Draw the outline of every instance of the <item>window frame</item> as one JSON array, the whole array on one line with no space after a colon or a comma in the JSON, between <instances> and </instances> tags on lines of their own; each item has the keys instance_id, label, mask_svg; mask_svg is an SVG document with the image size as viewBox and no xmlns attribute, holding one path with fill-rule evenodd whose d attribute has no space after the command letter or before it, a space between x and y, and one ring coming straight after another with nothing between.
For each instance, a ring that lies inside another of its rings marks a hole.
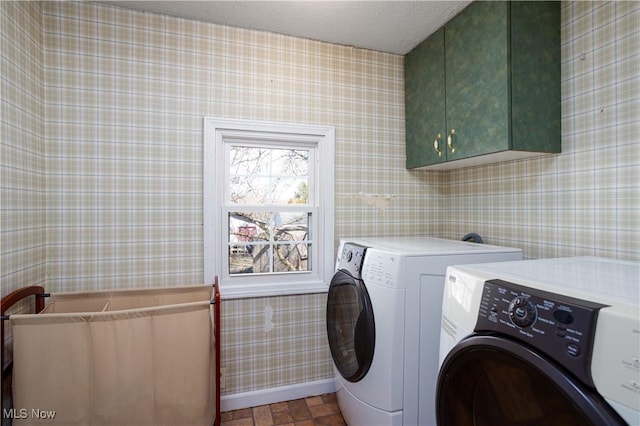
<instances>
[{"instance_id":1,"label":"window frame","mask_svg":"<svg viewBox=\"0 0 640 426\"><path fill-rule=\"evenodd\" d=\"M225 298L255 297L326 292L334 269L333 247L334 243L334 161L335 127L212 117L204 117L203 201L204 283L212 282L218 275ZM304 210L312 212L312 258L310 271L248 275L229 275L228 258L228 211L254 208L287 211L285 205L237 205L229 206L226 202L229 178L226 154L226 146L234 142L245 142L253 145L274 148L299 148L313 151L310 155L309 192L309 203Z\"/></svg>"}]
</instances>

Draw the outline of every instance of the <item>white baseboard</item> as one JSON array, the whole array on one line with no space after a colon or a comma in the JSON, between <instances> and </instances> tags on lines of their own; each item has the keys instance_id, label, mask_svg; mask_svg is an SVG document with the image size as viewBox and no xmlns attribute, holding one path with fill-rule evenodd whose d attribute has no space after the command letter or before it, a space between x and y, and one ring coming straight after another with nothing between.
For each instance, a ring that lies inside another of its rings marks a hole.
<instances>
[{"instance_id":1,"label":"white baseboard","mask_svg":"<svg viewBox=\"0 0 640 426\"><path fill-rule=\"evenodd\" d=\"M221 411L223 412L280 402L298 399L335 392L335 386L334 379L327 379L318 381L301 383L287 386L266 389L221 396Z\"/></svg>"}]
</instances>

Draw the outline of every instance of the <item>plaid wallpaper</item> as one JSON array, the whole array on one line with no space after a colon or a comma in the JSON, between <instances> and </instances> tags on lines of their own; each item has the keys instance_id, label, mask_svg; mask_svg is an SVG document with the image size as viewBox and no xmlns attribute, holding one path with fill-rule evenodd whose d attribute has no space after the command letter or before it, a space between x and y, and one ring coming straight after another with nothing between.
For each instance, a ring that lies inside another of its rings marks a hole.
<instances>
[{"instance_id":1,"label":"plaid wallpaper","mask_svg":"<svg viewBox=\"0 0 640 426\"><path fill-rule=\"evenodd\" d=\"M203 266L202 215L202 117L212 116L332 125L336 127L337 235L370 233L433 232L436 223L425 212L437 208L438 197L427 197L435 191L404 170L402 57L263 32L245 30L101 5L72 2L49 2L44 5L44 47L46 62L47 133L48 283L53 289L149 286L202 282ZM393 194L395 198L387 210L380 210L352 197L359 194Z\"/></svg>"},{"instance_id":2,"label":"plaid wallpaper","mask_svg":"<svg viewBox=\"0 0 640 426\"><path fill-rule=\"evenodd\" d=\"M562 3L562 155L505 163L450 172L446 196L448 207L447 236L453 238L472 230L483 236L491 243L522 248L525 256L531 258L591 255L640 261L640 3L623 1L607 2L577 2Z\"/></svg>"},{"instance_id":3,"label":"plaid wallpaper","mask_svg":"<svg viewBox=\"0 0 640 426\"><path fill-rule=\"evenodd\" d=\"M404 169L404 105L402 57L263 32L245 30L82 2L2 2L2 254L1 265L2 293L32 282L44 283L50 291L194 284L202 281L202 116L217 116L329 125L336 126L336 236L426 234L459 239L466 232L479 232L488 242L523 248L527 257L591 254L638 260L640 180L639 122L640 2L566 2L562 7L563 79L563 155L447 172L408 171ZM324 295L226 300L223 315L223 366L226 370L226 394L329 378L332 374L324 327ZM274 329L267 331L264 321L270 311Z\"/></svg>"},{"instance_id":4,"label":"plaid wallpaper","mask_svg":"<svg viewBox=\"0 0 640 426\"><path fill-rule=\"evenodd\" d=\"M223 304L222 368L224 368L225 386L221 393L229 394L320 380L332 377L333 371L326 336L326 294L311 294L300 296L226 300Z\"/></svg>"},{"instance_id":5,"label":"plaid wallpaper","mask_svg":"<svg viewBox=\"0 0 640 426\"><path fill-rule=\"evenodd\" d=\"M0 49L2 54L0 59L1 83L0 196L0 277L3 295L14 289L28 285L44 285L46 280L46 172L44 110L44 76L41 22L42 11L40 2L0 2Z\"/></svg>"}]
</instances>

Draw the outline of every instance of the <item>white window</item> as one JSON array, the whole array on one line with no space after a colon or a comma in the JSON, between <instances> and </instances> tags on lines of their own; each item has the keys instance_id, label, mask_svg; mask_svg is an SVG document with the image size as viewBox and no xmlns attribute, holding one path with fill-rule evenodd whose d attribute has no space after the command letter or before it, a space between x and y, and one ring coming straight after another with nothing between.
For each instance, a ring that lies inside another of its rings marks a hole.
<instances>
[{"instance_id":1,"label":"white window","mask_svg":"<svg viewBox=\"0 0 640 426\"><path fill-rule=\"evenodd\" d=\"M204 123L204 282L212 282L215 276L219 276L225 297L245 297L305 293L326 291L328 282L333 272L333 241L334 127L315 126L206 117Z\"/></svg>"}]
</instances>

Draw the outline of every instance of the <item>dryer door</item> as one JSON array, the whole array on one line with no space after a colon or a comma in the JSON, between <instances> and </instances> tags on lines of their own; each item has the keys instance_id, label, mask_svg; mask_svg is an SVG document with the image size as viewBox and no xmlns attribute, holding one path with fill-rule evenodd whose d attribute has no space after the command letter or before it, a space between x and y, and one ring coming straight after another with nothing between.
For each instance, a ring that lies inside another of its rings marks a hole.
<instances>
[{"instance_id":1,"label":"dryer door","mask_svg":"<svg viewBox=\"0 0 640 426\"><path fill-rule=\"evenodd\" d=\"M369 370L373 358L375 343L375 325L371 301L363 281L354 277L345 270L338 270L331 281L328 294L326 314L327 318L327 331L330 349L335 365L342 376L348 381L356 382L362 379Z\"/></svg>"},{"instance_id":2,"label":"dryer door","mask_svg":"<svg viewBox=\"0 0 640 426\"><path fill-rule=\"evenodd\" d=\"M626 424L596 391L584 385L563 368L530 348L510 338L477 334L464 340L454 347L443 362L438 379L436 399L437 425L444 426L542 425L546 426L591 425L622 425Z\"/></svg>"}]
</instances>

